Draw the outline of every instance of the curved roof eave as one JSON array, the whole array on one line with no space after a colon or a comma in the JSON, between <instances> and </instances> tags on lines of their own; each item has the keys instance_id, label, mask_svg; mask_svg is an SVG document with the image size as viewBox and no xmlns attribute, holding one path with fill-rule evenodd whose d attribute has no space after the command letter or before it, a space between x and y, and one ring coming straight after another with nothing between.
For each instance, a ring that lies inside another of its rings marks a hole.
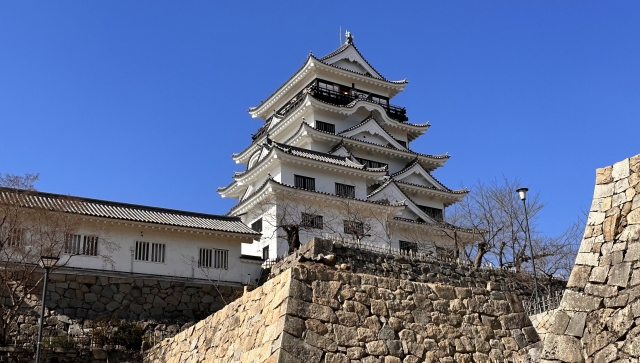
<instances>
[{"instance_id":1,"label":"curved roof eave","mask_svg":"<svg viewBox=\"0 0 640 363\"><path fill-rule=\"evenodd\" d=\"M363 74L339 67L328 64L321 61L310 53L306 60L301 67L286 81L269 96L257 106L249 108L248 111L253 118L262 118L261 115L263 115L267 108L274 104L285 92L287 90L297 84L299 80L303 79L310 70L312 68L317 66L328 67L327 69L335 69L360 79L366 82L376 83L381 86L389 88L397 89L400 93L409 82L405 80L397 81L390 81L385 79L381 79L369 76Z\"/></svg>"},{"instance_id":2,"label":"curved roof eave","mask_svg":"<svg viewBox=\"0 0 640 363\"><path fill-rule=\"evenodd\" d=\"M314 191L296 187L278 182L272 179L267 179L262 185L231 209L226 215L233 215L233 213L251 202L270 185L273 186L285 188L314 194L341 199L348 199L357 202L367 203L371 205L383 207L389 207L404 208L405 206L404 202L392 203L383 203L360 199L344 197L329 193L326 192Z\"/></svg>"}]
</instances>

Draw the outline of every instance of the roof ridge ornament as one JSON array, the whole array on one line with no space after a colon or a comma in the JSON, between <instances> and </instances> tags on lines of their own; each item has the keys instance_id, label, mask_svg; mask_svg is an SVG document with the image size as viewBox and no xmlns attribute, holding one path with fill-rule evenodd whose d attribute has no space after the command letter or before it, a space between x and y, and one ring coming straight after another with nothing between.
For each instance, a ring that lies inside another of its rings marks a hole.
<instances>
[{"instance_id":1,"label":"roof ridge ornament","mask_svg":"<svg viewBox=\"0 0 640 363\"><path fill-rule=\"evenodd\" d=\"M350 31L346 30L345 35L345 44L353 44L353 36Z\"/></svg>"}]
</instances>

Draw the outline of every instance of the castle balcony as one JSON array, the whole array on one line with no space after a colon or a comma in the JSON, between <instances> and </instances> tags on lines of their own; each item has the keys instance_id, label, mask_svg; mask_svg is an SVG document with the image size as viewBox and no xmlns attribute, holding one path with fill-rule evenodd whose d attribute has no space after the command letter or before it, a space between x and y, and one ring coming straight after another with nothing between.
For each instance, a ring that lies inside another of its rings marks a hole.
<instances>
[{"instance_id":1,"label":"castle balcony","mask_svg":"<svg viewBox=\"0 0 640 363\"><path fill-rule=\"evenodd\" d=\"M328 82L321 80L315 80L295 96L277 112L279 117L285 117L299 106L307 93L322 101L340 106L345 106L357 100L363 100L378 104L384 108L389 117L400 122L405 122L409 120L406 114L406 108L389 104L388 98L386 97L349 87Z\"/></svg>"}]
</instances>

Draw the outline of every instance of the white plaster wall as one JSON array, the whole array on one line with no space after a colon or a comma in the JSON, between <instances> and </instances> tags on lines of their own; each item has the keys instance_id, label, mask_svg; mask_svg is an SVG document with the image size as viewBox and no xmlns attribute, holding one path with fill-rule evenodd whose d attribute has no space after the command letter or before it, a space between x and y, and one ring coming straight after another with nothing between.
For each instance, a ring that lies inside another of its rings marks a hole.
<instances>
[{"instance_id":1,"label":"white plaster wall","mask_svg":"<svg viewBox=\"0 0 640 363\"><path fill-rule=\"evenodd\" d=\"M85 223L77 233L83 235L99 235L98 252L99 256L72 256L69 260L67 266L71 267L159 275L183 277L205 278L242 283L246 281L247 271L240 261L241 247L241 241L246 239L181 232L166 230L162 227L154 228L150 225L137 227L107 223L92 224ZM214 248L228 250L229 267L227 270L213 269L200 270L196 265L192 270L190 259L194 257L197 265L199 248ZM135 248L136 241L165 244L165 263L159 263L140 261L133 261L133 272L131 268L132 257L131 248ZM63 256L63 261L67 259Z\"/></svg>"},{"instance_id":2,"label":"white plaster wall","mask_svg":"<svg viewBox=\"0 0 640 363\"><path fill-rule=\"evenodd\" d=\"M298 175L315 178L315 187L317 191L335 194L335 183L340 183L354 186L357 199L366 199L366 181L364 178L339 172L329 169L321 169L303 165L282 164L282 183L290 185L294 185L294 175Z\"/></svg>"}]
</instances>

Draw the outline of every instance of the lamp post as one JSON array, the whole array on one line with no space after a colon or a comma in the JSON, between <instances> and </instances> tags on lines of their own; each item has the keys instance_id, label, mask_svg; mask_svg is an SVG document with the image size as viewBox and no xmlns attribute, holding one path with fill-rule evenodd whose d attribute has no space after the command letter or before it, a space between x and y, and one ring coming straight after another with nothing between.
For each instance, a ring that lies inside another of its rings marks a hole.
<instances>
[{"instance_id":1,"label":"lamp post","mask_svg":"<svg viewBox=\"0 0 640 363\"><path fill-rule=\"evenodd\" d=\"M44 318L45 307L47 286L50 271L53 266L58 262L59 258L50 256L41 256L39 264L45 271L44 282L43 287L42 302L39 325L37 345L36 352L36 357L35 362L40 363L40 356Z\"/></svg>"},{"instance_id":2,"label":"lamp post","mask_svg":"<svg viewBox=\"0 0 640 363\"><path fill-rule=\"evenodd\" d=\"M530 233L528 213L527 209L526 200L526 194L529 188L520 188L515 191L519 194L519 196L522 201L524 206L526 225L526 235L528 239L530 250L534 279L534 283L536 306L540 308L540 302L538 290L537 276L535 263L535 259L532 244Z\"/></svg>"}]
</instances>

